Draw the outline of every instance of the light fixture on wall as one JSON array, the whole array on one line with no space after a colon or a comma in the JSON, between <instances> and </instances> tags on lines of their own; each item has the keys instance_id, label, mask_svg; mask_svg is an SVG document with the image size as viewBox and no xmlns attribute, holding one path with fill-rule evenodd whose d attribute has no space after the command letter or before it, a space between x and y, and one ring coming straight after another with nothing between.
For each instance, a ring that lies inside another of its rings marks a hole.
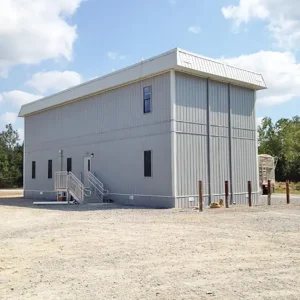
<instances>
[{"instance_id":1,"label":"light fixture on wall","mask_svg":"<svg viewBox=\"0 0 300 300\"><path fill-rule=\"evenodd\" d=\"M90 157L91 155L91 158L94 158L94 153L91 153Z\"/></svg>"}]
</instances>

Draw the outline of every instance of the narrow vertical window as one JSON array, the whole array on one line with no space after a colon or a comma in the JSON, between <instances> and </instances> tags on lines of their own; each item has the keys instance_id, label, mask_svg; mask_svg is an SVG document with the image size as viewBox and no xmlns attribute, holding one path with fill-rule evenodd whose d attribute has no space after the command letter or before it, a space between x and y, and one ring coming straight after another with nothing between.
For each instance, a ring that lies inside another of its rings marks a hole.
<instances>
[{"instance_id":1,"label":"narrow vertical window","mask_svg":"<svg viewBox=\"0 0 300 300\"><path fill-rule=\"evenodd\" d=\"M34 161L32 161L32 179L35 179L36 177L36 162Z\"/></svg>"},{"instance_id":2,"label":"narrow vertical window","mask_svg":"<svg viewBox=\"0 0 300 300\"><path fill-rule=\"evenodd\" d=\"M144 87L143 92L143 105L144 113L150 113L152 108L151 109L152 93L152 87L150 86L146 87Z\"/></svg>"},{"instance_id":3,"label":"narrow vertical window","mask_svg":"<svg viewBox=\"0 0 300 300\"><path fill-rule=\"evenodd\" d=\"M91 161L92 160L88 159L88 172L92 171L91 170Z\"/></svg>"},{"instance_id":4,"label":"narrow vertical window","mask_svg":"<svg viewBox=\"0 0 300 300\"><path fill-rule=\"evenodd\" d=\"M48 179L52 179L52 160L48 160Z\"/></svg>"},{"instance_id":5,"label":"narrow vertical window","mask_svg":"<svg viewBox=\"0 0 300 300\"><path fill-rule=\"evenodd\" d=\"M150 150L146 151L144 151L144 176L147 177L151 177L152 175L152 151Z\"/></svg>"},{"instance_id":6,"label":"narrow vertical window","mask_svg":"<svg viewBox=\"0 0 300 300\"><path fill-rule=\"evenodd\" d=\"M67 158L67 172L72 172L72 158Z\"/></svg>"}]
</instances>

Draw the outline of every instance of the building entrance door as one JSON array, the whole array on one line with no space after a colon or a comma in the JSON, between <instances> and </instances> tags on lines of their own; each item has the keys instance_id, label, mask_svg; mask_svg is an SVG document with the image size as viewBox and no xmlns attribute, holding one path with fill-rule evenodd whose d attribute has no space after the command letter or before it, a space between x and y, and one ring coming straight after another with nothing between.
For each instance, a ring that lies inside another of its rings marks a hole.
<instances>
[{"instance_id":1,"label":"building entrance door","mask_svg":"<svg viewBox=\"0 0 300 300\"><path fill-rule=\"evenodd\" d=\"M91 172L91 158L89 155L88 157L84 157L84 172L83 177L84 175L84 180L83 182L85 187L88 187L89 186L88 179L88 172Z\"/></svg>"}]
</instances>

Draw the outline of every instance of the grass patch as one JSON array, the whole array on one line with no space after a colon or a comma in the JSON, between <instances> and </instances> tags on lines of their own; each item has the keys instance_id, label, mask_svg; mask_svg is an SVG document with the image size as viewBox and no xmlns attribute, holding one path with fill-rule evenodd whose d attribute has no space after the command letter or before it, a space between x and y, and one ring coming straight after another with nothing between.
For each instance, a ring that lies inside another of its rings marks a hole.
<instances>
[{"instance_id":1,"label":"grass patch","mask_svg":"<svg viewBox=\"0 0 300 300\"><path fill-rule=\"evenodd\" d=\"M286 183L284 182L276 182L275 187L275 193L286 193ZM300 183L295 183L291 182L290 185L290 193L293 194L300 194Z\"/></svg>"}]
</instances>

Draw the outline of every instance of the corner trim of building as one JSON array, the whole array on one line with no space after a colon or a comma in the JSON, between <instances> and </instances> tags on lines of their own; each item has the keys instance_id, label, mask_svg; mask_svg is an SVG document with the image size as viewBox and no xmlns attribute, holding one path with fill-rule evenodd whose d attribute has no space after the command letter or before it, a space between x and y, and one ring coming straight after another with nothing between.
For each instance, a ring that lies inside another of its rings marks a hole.
<instances>
[{"instance_id":1,"label":"corner trim of building","mask_svg":"<svg viewBox=\"0 0 300 300\"><path fill-rule=\"evenodd\" d=\"M26 157L25 146L26 148L25 141L25 136L26 128L25 130L26 125L24 121L24 134L23 149L23 190L25 190L26 186L25 184L26 182L25 178L26 174L25 169L26 171L26 165L25 161Z\"/></svg>"},{"instance_id":2,"label":"corner trim of building","mask_svg":"<svg viewBox=\"0 0 300 300\"><path fill-rule=\"evenodd\" d=\"M177 147L176 126L177 128L176 119L176 75L175 70L171 70L170 73L170 90L171 118L171 160L172 168L171 166L172 174L172 196L176 198L177 196Z\"/></svg>"},{"instance_id":3,"label":"corner trim of building","mask_svg":"<svg viewBox=\"0 0 300 300\"><path fill-rule=\"evenodd\" d=\"M207 88L206 86L207 94L207 138L207 151L208 169L207 167L208 175L208 192L209 198L208 202L210 206L212 198L211 185L211 138L210 111L210 80L211 79L207 78Z\"/></svg>"},{"instance_id":4,"label":"corner trim of building","mask_svg":"<svg viewBox=\"0 0 300 300\"><path fill-rule=\"evenodd\" d=\"M234 202L233 178L233 160L232 141L232 112L231 93L231 85L229 82L228 87L228 127L229 147L229 161L230 181L230 204L232 205Z\"/></svg>"},{"instance_id":5,"label":"corner trim of building","mask_svg":"<svg viewBox=\"0 0 300 300\"><path fill-rule=\"evenodd\" d=\"M258 134L256 129L255 136L255 144L256 150L255 148L256 158L256 163L257 179L256 177L257 190L260 191L259 175L259 171L258 156ZM256 116L257 108L257 101L256 90L254 93L254 100L255 102L254 109L255 123L256 121L257 114Z\"/></svg>"}]
</instances>

